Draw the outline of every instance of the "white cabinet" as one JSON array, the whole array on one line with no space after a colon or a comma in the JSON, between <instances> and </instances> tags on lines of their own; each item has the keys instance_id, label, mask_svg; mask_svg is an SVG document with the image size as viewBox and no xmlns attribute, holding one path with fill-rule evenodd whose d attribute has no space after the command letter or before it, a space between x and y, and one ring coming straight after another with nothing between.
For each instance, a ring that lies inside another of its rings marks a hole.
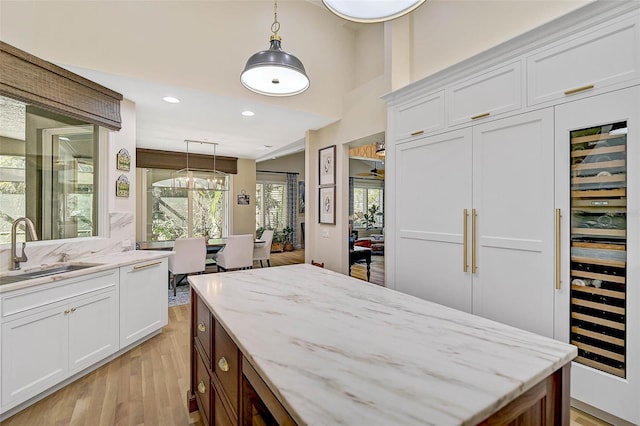
<instances>
[{"instance_id":1,"label":"white cabinet","mask_svg":"<svg viewBox=\"0 0 640 426\"><path fill-rule=\"evenodd\" d=\"M166 325L168 321L168 295L167 291L168 279L168 267L167 258L130 265L120 268L120 346L124 348Z\"/></svg>"},{"instance_id":2,"label":"white cabinet","mask_svg":"<svg viewBox=\"0 0 640 426\"><path fill-rule=\"evenodd\" d=\"M118 269L78 278L60 281L39 289L17 290L2 296L2 332L1 339L2 363L1 367L2 412L34 396L70 376L117 351L119 347L118 336Z\"/></svg>"},{"instance_id":3,"label":"white cabinet","mask_svg":"<svg viewBox=\"0 0 640 426\"><path fill-rule=\"evenodd\" d=\"M516 110L522 108L523 90L521 61L515 61L490 71L485 72L453 85L447 89L448 125L453 126L470 122Z\"/></svg>"},{"instance_id":4,"label":"white cabinet","mask_svg":"<svg viewBox=\"0 0 640 426\"><path fill-rule=\"evenodd\" d=\"M572 100L582 95L591 96L599 93L613 85L640 78L640 18L637 14L630 18L607 23L591 29L570 40L527 57L527 69L528 105L534 105L550 101L561 101Z\"/></svg>"},{"instance_id":5,"label":"white cabinet","mask_svg":"<svg viewBox=\"0 0 640 426\"><path fill-rule=\"evenodd\" d=\"M394 129L393 133L395 140L404 141L445 128L445 110L444 91L442 90L435 93L423 96L409 102L401 105L395 110Z\"/></svg>"},{"instance_id":6,"label":"white cabinet","mask_svg":"<svg viewBox=\"0 0 640 426\"><path fill-rule=\"evenodd\" d=\"M396 171L393 193L396 219L394 281L397 290L548 336L553 336L554 276L553 109L545 109L395 146L394 158Z\"/></svg>"},{"instance_id":7,"label":"white cabinet","mask_svg":"<svg viewBox=\"0 0 640 426\"><path fill-rule=\"evenodd\" d=\"M559 319L556 337L578 346L578 355L571 369L571 394L574 399L614 415L634 424L640 424L640 408L638 401L640 390L640 289L637 285L640 281L640 193L638 186L640 179L640 85L630 88L561 105L556 108L556 202L562 211L562 288L558 295L556 314Z\"/></svg>"}]
</instances>

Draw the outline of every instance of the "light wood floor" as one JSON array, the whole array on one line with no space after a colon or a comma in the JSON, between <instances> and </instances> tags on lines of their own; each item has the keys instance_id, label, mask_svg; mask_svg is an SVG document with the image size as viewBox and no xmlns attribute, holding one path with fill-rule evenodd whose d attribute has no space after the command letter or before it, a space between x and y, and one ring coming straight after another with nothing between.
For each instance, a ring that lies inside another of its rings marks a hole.
<instances>
[{"instance_id":1,"label":"light wood floor","mask_svg":"<svg viewBox=\"0 0 640 426\"><path fill-rule=\"evenodd\" d=\"M195 425L202 426L198 412L189 414L185 403L189 385L189 326L190 304L169 308L169 323L162 333L82 378L8 419L2 422L2 426L42 426L85 425L90 426L131 425L168 426ZM572 408L571 413L571 426L600 426L608 424ZM304 251L272 255L272 266L304 262Z\"/></svg>"}]
</instances>

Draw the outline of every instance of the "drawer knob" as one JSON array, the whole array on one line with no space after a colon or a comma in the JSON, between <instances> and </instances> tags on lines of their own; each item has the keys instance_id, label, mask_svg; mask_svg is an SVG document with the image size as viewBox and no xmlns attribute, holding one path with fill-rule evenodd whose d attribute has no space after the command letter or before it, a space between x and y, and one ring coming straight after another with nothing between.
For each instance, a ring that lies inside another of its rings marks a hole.
<instances>
[{"instance_id":1,"label":"drawer knob","mask_svg":"<svg viewBox=\"0 0 640 426\"><path fill-rule=\"evenodd\" d=\"M198 329L200 332L204 332L206 331L206 327L204 323L202 323L202 322L198 324Z\"/></svg>"},{"instance_id":2,"label":"drawer knob","mask_svg":"<svg viewBox=\"0 0 640 426\"><path fill-rule=\"evenodd\" d=\"M218 363L219 368L224 372L228 372L229 370L229 366L228 362L225 357L221 357Z\"/></svg>"},{"instance_id":3,"label":"drawer knob","mask_svg":"<svg viewBox=\"0 0 640 426\"><path fill-rule=\"evenodd\" d=\"M201 381L198 385L198 390L201 394L205 394L206 392L206 388L205 384Z\"/></svg>"}]
</instances>

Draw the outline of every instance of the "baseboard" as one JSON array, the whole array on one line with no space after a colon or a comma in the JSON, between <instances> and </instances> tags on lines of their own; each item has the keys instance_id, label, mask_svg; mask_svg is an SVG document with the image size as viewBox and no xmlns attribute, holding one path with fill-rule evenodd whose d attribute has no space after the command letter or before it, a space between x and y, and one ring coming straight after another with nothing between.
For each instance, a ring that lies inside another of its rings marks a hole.
<instances>
[{"instance_id":1,"label":"baseboard","mask_svg":"<svg viewBox=\"0 0 640 426\"><path fill-rule=\"evenodd\" d=\"M611 414L590 405L582 402L575 399L571 398L571 406L592 416L602 420L613 425L620 426L637 426L633 423L630 423Z\"/></svg>"}]
</instances>

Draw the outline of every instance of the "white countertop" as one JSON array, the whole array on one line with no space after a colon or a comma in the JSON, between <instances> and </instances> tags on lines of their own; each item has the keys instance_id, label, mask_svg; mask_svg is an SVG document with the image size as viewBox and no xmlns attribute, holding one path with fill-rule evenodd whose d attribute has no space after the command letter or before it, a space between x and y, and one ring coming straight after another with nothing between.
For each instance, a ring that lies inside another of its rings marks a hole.
<instances>
[{"instance_id":1,"label":"white countertop","mask_svg":"<svg viewBox=\"0 0 640 426\"><path fill-rule=\"evenodd\" d=\"M175 252L171 251L132 250L131 251L117 252L105 254L91 255L67 262L69 264L100 264L88 268L42 277L0 285L0 294L3 293L29 287L81 276L93 273L116 268L140 262L164 258L169 256ZM0 274L2 276L31 272L58 266L64 266L65 262L59 262L35 267L25 268L20 271L13 271Z\"/></svg>"},{"instance_id":2,"label":"white countertop","mask_svg":"<svg viewBox=\"0 0 640 426\"><path fill-rule=\"evenodd\" d=\"M341 424L347 425L476 424L501 408L574 358L577 352L573 346L452 309L324 269L306 264L191 276L189 281L233 339L247 358L298 423L314 425Z\"/></svg>"}]
</instances>

